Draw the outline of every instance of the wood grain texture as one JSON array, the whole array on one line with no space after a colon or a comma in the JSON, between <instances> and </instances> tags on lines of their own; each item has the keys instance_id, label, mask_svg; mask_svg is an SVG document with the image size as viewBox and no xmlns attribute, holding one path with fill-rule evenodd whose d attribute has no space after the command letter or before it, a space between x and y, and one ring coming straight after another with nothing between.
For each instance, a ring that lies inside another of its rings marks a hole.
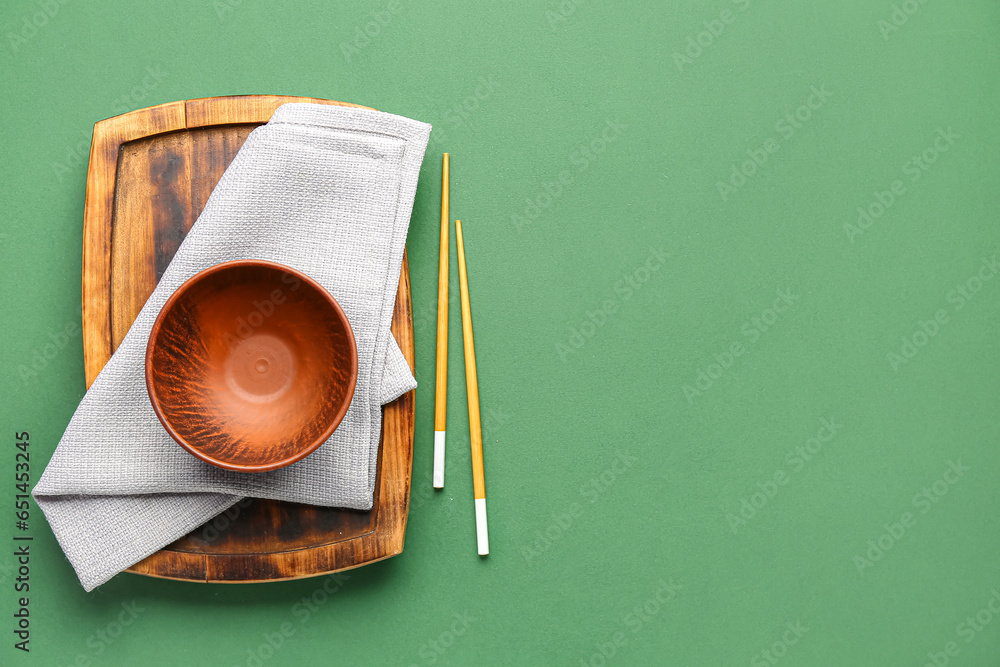
<instances>
[{"instance_id":1,"label":"wood grain texture","mask_svg":"<svg viewBox=\"0 0 1000 667\"><path fill-rule=\"evenodd\" d=\"M279 105L289 102L312 102L345 106L359 106L311 98L275 96L239 96L179 101L136 111L95 123L87 181L83 251L83 331L86 380L89 387L114 352L227 167L253 128L267 121ZM402 552L410 492L415 405L412 391L383 408L383 425L373 510L364 512L263 500L246 500L128 570L137 574L190 581L240 583L309 577L361 566ZM408 262L404 255L391 330L412 370L415 364Z\"/></svg>"}]
</instances>

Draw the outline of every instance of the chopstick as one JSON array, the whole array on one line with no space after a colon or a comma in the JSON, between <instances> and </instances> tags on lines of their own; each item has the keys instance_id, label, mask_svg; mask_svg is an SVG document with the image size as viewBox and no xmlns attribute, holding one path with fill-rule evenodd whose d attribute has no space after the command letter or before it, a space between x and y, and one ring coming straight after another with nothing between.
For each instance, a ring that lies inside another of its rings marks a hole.
<instances>
[{"instance_id":1,"label":"chopstick","mask_svg":"<svg viewBox=\"0 0 1000 667\"><path fill-rule=\"evenodd\" d=\"M439 272L438 316L437 327L435 418L435 430L433 464L433 488L444 488L447 379L449 283L449 153L443 153L443 164Z\"/></svg>"},{"instance_id":2,"label":"chopstick","mask_svg":"<svg viewBox=\"0 0 1000 667\"><path fill-rule=\"evenodd\" d=\"M476 519L476 525L478 552L480 556L488 555L489 551L481 425L477 376L469 294L461 220L455 220L462 316L470 434Z\"/></svg>"}]
</instances>

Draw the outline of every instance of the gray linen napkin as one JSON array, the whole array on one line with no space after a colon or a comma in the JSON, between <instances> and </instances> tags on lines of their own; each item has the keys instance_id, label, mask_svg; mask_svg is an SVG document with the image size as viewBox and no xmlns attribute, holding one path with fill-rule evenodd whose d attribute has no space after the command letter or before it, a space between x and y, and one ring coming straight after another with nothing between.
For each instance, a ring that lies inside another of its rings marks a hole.
<instances>
[{"instance_id":1,"label":"gray linen napkin","mask_svg":"<svg viewBox=\"0 0 1000 667\"><path fill-rule=\"evenodd\" d=\"M202 212L120 346L82 400L33 494L86 591L183 535L246 496L365 510L372 507L382 405L415 387L415 381L389 329L418 175L431 126L391 114L353 108L295 103L278 108L269 123L253 131L221 179ZM170 438L153 413L144 384L144 349L153 322L169 295L196 272L224 261L243 258L275 261L306 273L329 290L343 307L353 327L358 349L359 374L351 407L333 436L309 457L286 468L266 473L237 473L216 468L189 455Z\"/></svg>"}]
</instances>

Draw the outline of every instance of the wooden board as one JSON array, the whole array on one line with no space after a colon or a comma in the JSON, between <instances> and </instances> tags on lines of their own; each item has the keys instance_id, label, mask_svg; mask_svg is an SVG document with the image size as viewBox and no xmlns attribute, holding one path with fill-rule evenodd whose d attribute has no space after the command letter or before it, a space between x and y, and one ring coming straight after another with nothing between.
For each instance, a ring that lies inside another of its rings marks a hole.
<instances>
[{"instance_id":1,"label":"wooden board","mask_svg":"<svg viewBox=\"0 0 1000 667\"><path fill-rule=\"evenodd\" d=\"M86 376L88 388L118 346L224 172L253 128L268 121L277 107L286 102L310 102L347 106L357 105L310 98L274 96L238 96L179 101L130 112L95 124L87 181L83 249L83 332ZM414 427L414 398L412 392L385 406L373 510L362 512L264 500L245 501L129 569L137 574L200 582L252 582L309 577L352 568L396 555L402 551L409 503ZM415 366L408 264L404 256L391 330L411 367Z\"/></svg>"}]
</instances>

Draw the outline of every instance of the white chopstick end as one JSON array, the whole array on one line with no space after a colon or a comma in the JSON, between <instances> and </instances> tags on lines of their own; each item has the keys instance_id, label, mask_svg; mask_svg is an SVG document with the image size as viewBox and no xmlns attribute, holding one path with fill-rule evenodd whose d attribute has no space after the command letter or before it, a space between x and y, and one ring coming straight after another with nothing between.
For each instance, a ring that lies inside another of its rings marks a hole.
<instances>
[{"instance_id":1,"label":"white chopstick end","mask_svg":"<svg viewBox=\"0 0 1000 667\"><path fill-rule=\"evenodd\" d=\"M433 462L433 487L439 489L444 487L445 457L445 431L435 431Z\"/></svg>"},{"instance_id":2,"label":"white chopstick end","mask_svg":"<svg viewBox=\"0 0 1000 667\"><path fill-rule=\"evenodd\" d=\"M485 498L479 499L475 499L476 515L476 527L478 547L478 555L483 556L488 555L489 551L489 544L487 522L486 502Z\"/></svg>"}]
</instances>

